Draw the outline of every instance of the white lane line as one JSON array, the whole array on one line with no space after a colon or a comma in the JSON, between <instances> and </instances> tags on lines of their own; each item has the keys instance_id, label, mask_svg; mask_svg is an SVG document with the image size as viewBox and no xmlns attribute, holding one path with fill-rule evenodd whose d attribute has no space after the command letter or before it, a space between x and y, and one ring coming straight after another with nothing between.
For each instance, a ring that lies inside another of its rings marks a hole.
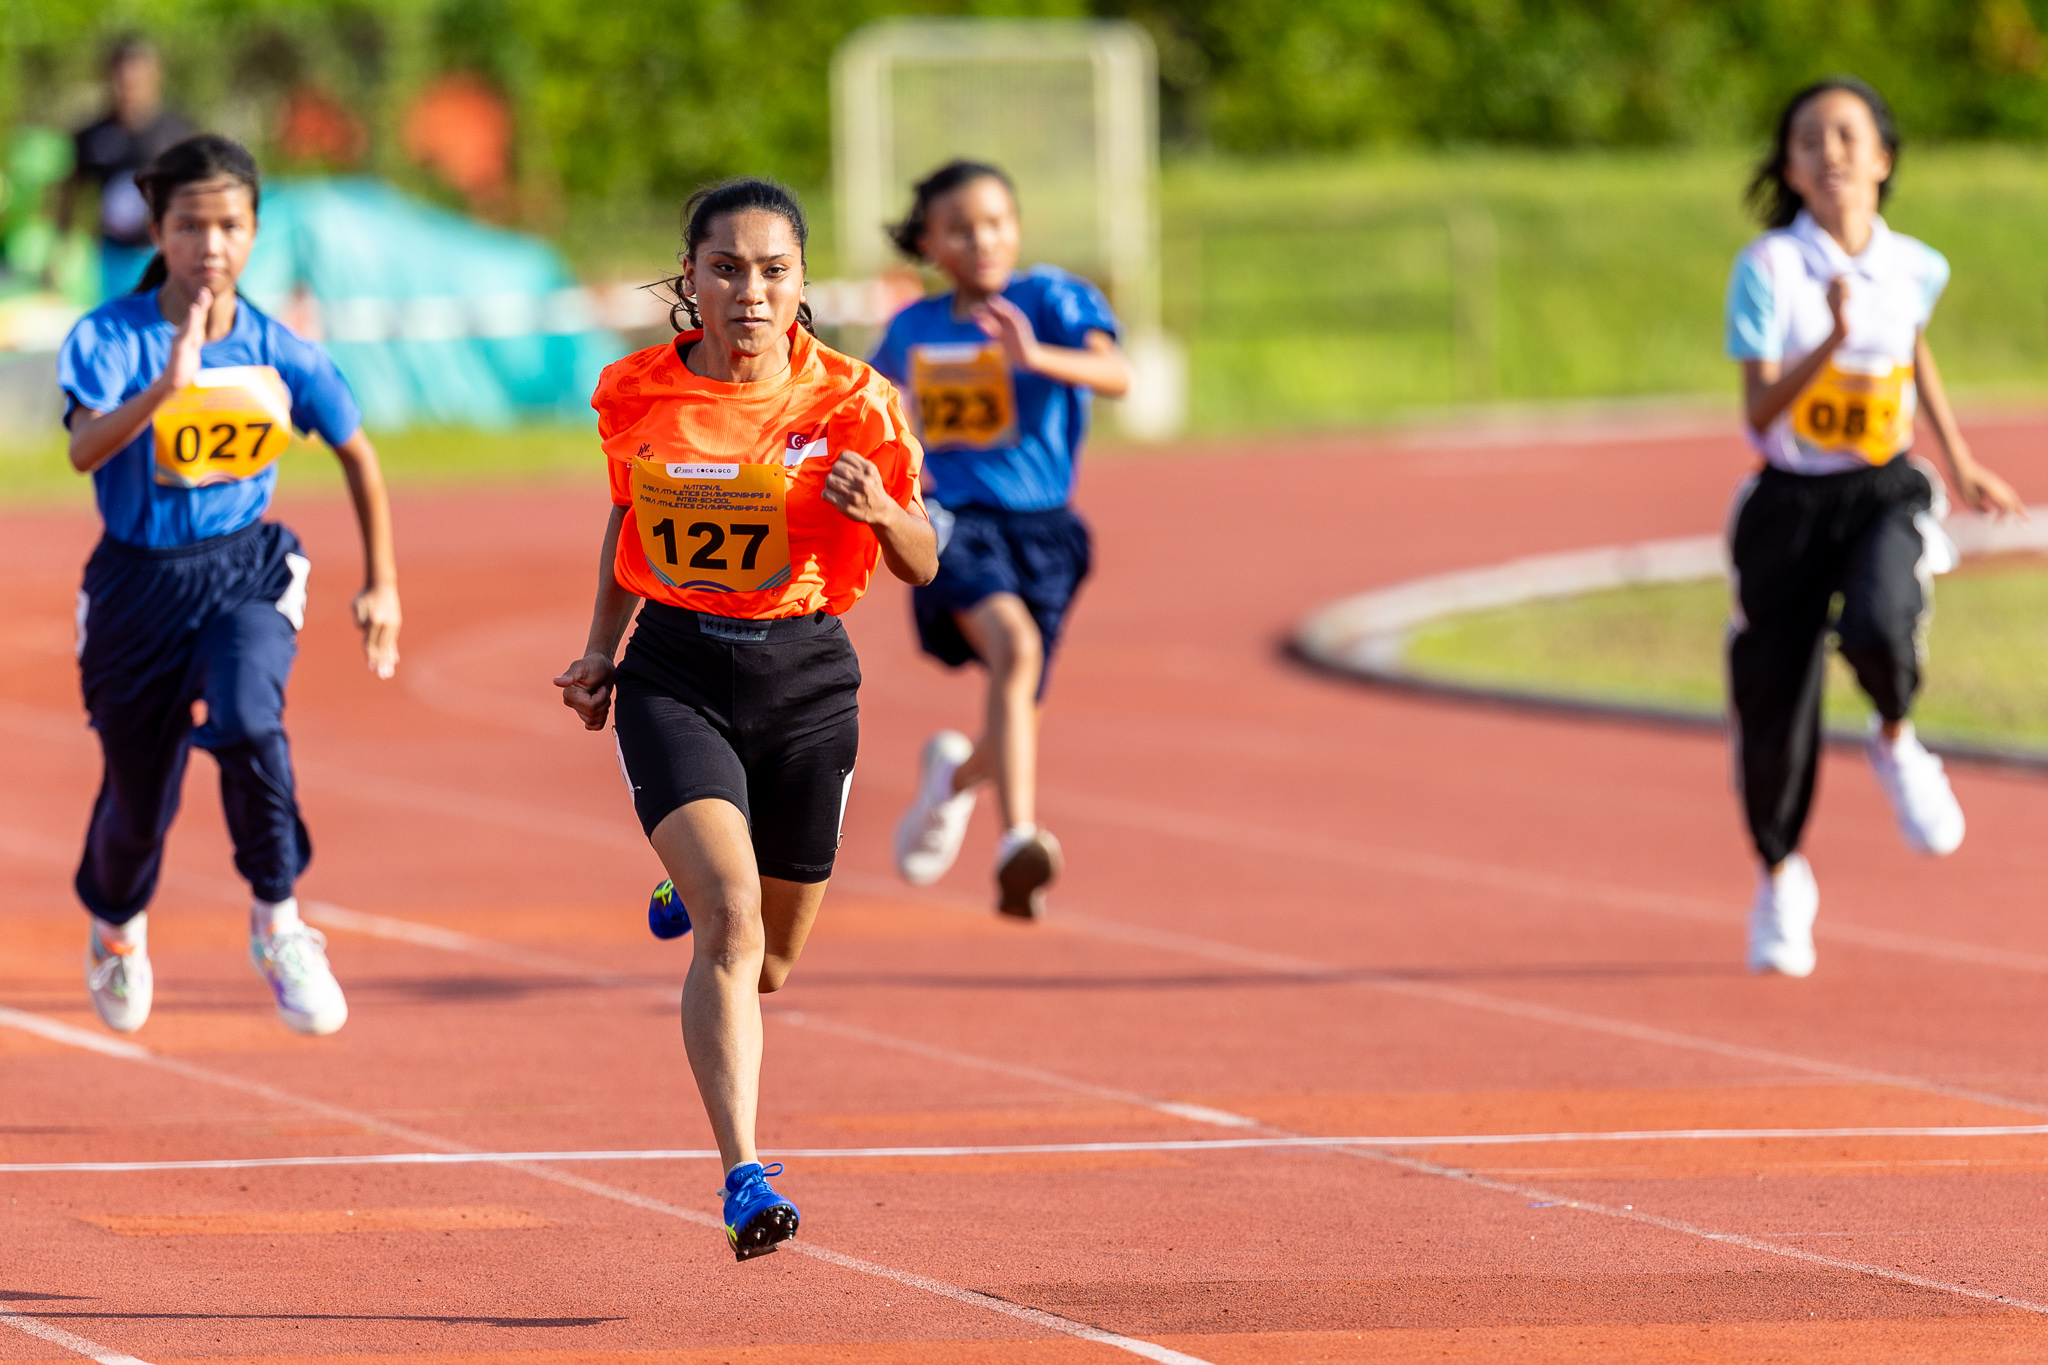
<instances>
[{"instance_id":1,"label":"white lane line","mask_svg":"<svg viewBox=\"0 0 2048 1365\"><path fill-rule=\"evenodd\" d=\"M1255 852L1321 861L1519 895L1692 920L1734 929L1740 922L1740 907L1709 900L1458 857L1374 844L1183 811L1120 798L1112 800L1058 788L1041 789L1040 798L1084 820L1206 844L1224 844ZM2048 956L1849 924L1830 916L1818 922L1815 932L1821 937L1875 949L2039 974L2048 972Z\"/></svg>"},{"instance_id":2,"label":"white lane line","mask_svg":"<svg viewBox=\"0 0 2048 1365\"><path fill-rule=\"evenodd\" d=\"M1107 799L1060 788L1043 788L1040 796L1084 820L1194 841L1376 870L1505 893L1691 920L1732 928L1740 921L1740 908L1714 901L1441 854L1330 837L1121 799ZM631 834L631 819L610 820L562 812L528 803L362 772L323 762L297 759L301 773L317 773L322 786L346 797L623 851L644 851L645 840ZM2048 956L1846 923L1831 915L1816 926L1820 938L1894 953L2037 974L2048 974ZM0 701L0 731L55 741L69 728L83 729L82 716Z\"/></svg>"},{"instance_id":3,"label":"white lane line","mask_svg":"<svg viewBox=\"0 0 2048 1365\"><path fill-rule=\"evenodd\" d=\"M1542 1191L1366 1146L1336 1145L1331 1139L1309 1139L1309 1146L1392 1165L1497 1191L1568 1206L1580 1211L1618 1218L1692 1236L1855 1273L1870 1274L1919 1287L1940 1290L2036 1312L2048 1312L2040 1305L1951 1283L1788 1248L1735 1233L1727 1233L1645 1213L1560 1197ZM1250 965L1262 962L1271 971L1298 971L1303 965L1319 973L1334 973L1337 968L1200 939L1103 921L1093 923L1117 929L1120 938ZM1100 1096L1104 1089L1091 1083L959 1053L946 1053L946 1058L1008 1074L1029 1070L1035 1079L1073 1093ZM834 1025L833 1031L918 1055L932 1056L946 1051L851 1026ZM1245 1116L1211 1110L1234 1126L1248 1127L1277 1138L1305 1137ZM1935 1083L1895 1077L1889 1082L1926 1090ZM1995 1096L1990 1102L2022 1111L2030 1107ZM1821 1068L1833 1065L1795 1058L1790 1060ZM791 1015L794 1022L817 1024L799 1015ZM1064 915L1050 923L1070 922L1076 917ZM1479 996L1489 1004L1510 1003ZM1690 1040L1720 1047L1713 1040ZM1877 1073L1867 1073L1865 1078L1877 1078Z\"/></svg>"},{"instance_id":4,"label":"white lane line","mask_svg":"<svg viewBox=\"0 0 2048 1365\"><path fill-rule=\"evenodd\" d=\"M1864 1274L1920 1288L1952 1294L2041 1315L2048 1315L2048 1305L1886 1267L1827 1256L1744 1234L1721 1231L1635 1209L1592 1202L1419 1159L1388 1153L1346 1148L1348 1154L1522 1198L1533 1203L1544 1203L1643 1225L1826 1268Z\"/></svg>"},{"instance_id":5,"label":"white lane line","mask_svg":"<svg viewBox=\"0 0 2048 1365\"><path fill-rule=\"evenodd\" d=\"M1559 1144L1830 1140L2023 1138L2048 1136L2048 1125L1932 1126L1573 1131L1536 1133L1340 1136L1275 1136L1239 1139L1167 1139L1057 1143L826 1148L762 1148L763 1156L793 1159L911 1159L1035 1155L1185 1153L1365 1147L1401 1150ZM355 1166L697 1161L718 1159L717 1149L629 1149L504 1152L427 1152L141 1161L0 1163L0 1173L107 1173ZM1237 1126L1258 1126L1257 1121L1231 1115Z\"/></svg>"},{"instance_id":6,"label":"white lane line","mask_svg":"<svg viewBox=\"0 0 2048 1365\"><path fill-rule=\"evenodd\" d=\"M134 1356L125 1354L0 1304L0 1324L10 1327L103 1365L150 1365Z\"/></svg>"},{"instance_id":7,"label":"white lane line","mask_svg":"<svg viewBox=\"0 0 2048 1365\"><path fill-rule=\"evenodd\" d=\"M138 1045L108 1039L77 1027L0 1005L0 1024L118 1059L165 1070L191 1080L223 1086L434 1147L438 1155L486 1156L469 1146L390 1123L367 1114L157 1054ZM1025 1321L1050 1331L1109 1346L1167 1365L1211 1365L1203 1359L979 1292L795 1239L781 1244L784 1248L823 1262ZM502 1168L627 1205L723 1231L721 1218L590 1180L525 1158L499 1162ZM111 1365L130 1365L132 1357L107 1357Z\"/></svg>"}]
</instances>

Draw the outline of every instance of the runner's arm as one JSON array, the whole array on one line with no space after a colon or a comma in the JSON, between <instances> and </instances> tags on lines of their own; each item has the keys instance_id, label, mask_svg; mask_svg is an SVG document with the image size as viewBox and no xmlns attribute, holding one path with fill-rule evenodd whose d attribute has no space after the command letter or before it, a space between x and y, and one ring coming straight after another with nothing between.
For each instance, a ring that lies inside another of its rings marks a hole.
<instances>
[{"instance_id":1,"label":"runner's arm","mask_svg":"<svg viewBox=\"0 0 2048 1365\"><path fill-rule=\"evenodd\" d=\"M885 562L894 576L914 586L924 586L936 577L938 562L936 533L927 518L913 513L889 495L878 465L849 450L840 456L825 480L823 498L850 519L868 525L876 535Z\"/></svg>"},{"instance_id":2,"label":"runner's arm","mask_svg":"<svg viewBox=\"0 0 2048 1365\"><path fill-rule=\"evenodd\" d=\"M206 340L207 321L212 303L212 291L202 288L194 299L185 321L174 337L165 369L147 388L105 413L82 407L70 413L69 459L80 473L92 473L136 438L150 423L159 409L171 396L193 383L201 367L201 352Z\"/></svg>"},{"instance_id":3,"label":"runner's arm","mask_svg":"<svg viewBox=\"0 0 2048 1365\"><path fill-rule=\"evenodd\" d=\"M344 472L361 533L365 565L365 585L352 601L352 615L363 631L366 663L382 679L393 677L398 659L397 643L402 617L397 586L394 539L388 499L376 451L361 429L334 449Z\"/></svg>"},{"instance_id":4,"label":"runner's arm","mask_svg":"<svg viewBox=\"0 0 2048 1365\"><path fill-rule=\"evenodd\" d=\"M627 508L614 504L603 543L598 587L585 653L552 682L563 691L563 703L576 711L589 731L602 731L609 711L618 647L641 599L617 585L613 561Z\"/></svg>"},{"instance_id":5,"label":"runner's arm","mask_svg":"<svg viewBox=\"0 0 2048 1365\"><path fill-rule=\"evenodd\" d=\"M1012 366L1038 373L1057 382L1088 388L1106 397L1119 398L1128 393L1131 374L1126 360L1111 334L1098 328L1087 331L1084 348L1059 347L1039 341L1026 313L998 294L989 298L976 315L978 326L999 344Z\"/></svg>"},{"instance_id":6,"label":"runner's arm","mask_svg":"<svg viewBox=\"0 0 2048 1365\"><path fill-rule=\"evenodd\" d=\"M1829 286L1827 298L1833 318L1833 330L1823 342L1788 370L1782 370L1779 360L1743 360L1745 417L1753 431L1762 434L1785 412L1828 363L1833 353L1848 339L1847 311L1848 287L1846 279L1838 276Z\"/></svg>"},{"instance_id":7,"label":"runner's arm","mask_svg":"<svg viewBox=\"0 0 2048 1365\"><path fill-rule=\"evenodd\" d=\"M1915 383L1921 402L1946 457L1957 492L1972 510L1989 511L2025 518L2025 504L2005 481L1976 462L1949 405L1932 353L1923 332L1916 337L1914 357Z\"/></svg>"}]
</instances>

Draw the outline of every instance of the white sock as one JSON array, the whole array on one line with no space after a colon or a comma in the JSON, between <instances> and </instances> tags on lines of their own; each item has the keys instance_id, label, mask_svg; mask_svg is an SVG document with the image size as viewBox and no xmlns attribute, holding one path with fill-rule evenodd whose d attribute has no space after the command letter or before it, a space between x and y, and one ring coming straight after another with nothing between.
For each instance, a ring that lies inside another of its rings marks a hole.
<instances>
[{"instance_id":1,"label":"white sock","mask_svg":"<svg viewBox=\"0 0 2048 1365\"><path fill-rule=\"evenodd\" d=\"M1038 827L1033 823L1026 822L1011 826L1000 838L997 853L997 863L999 867L1004 863L1021 847L1038 834Z\"/></svg>"},{"instance_id":2,"label":"white sock","mask_svg":"<svg viewBox=\"0 0 2048 1365\"><path fill-rule=\"evenodd\" d=\"M289 897L282 901L273 903L258 899L251 904L250 921L252 937L268 939L281 932L300 927L301 923L296 897Z\"/></svg>"},{"instance_id":3,"label":"white sock","mask_svg":"<svg viewBox=\"0 0 2048 1365\"><path fill-rule=\"evenodd\" d=\"M93 915L92 923L101 943L110 948L129 947L146 948L147 928L147 913L142 911L124 923L117 925Z\"/></svg>"}]
</instances>

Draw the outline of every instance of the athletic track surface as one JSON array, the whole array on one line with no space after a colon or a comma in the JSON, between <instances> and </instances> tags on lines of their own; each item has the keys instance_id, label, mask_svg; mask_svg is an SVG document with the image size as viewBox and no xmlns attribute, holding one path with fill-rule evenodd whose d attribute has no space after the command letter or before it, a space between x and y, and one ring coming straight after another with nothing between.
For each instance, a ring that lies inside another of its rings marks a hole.
<instances>
[{"instance_id":1,"label":"athletic track surface","mask_svg":"<svg viewBox=\"0 0 2048 1365\"><path fill-rule=\"evenodd\" d=\"M1831 752L1809 848L1823 888L1820 971L1807 982L1752 978L1740 966L1750 869L1716 738L1463 706L1365 689L1287 663L1277 645L1308 607L1357 589L1521 554L1714 530L1747 459L1724 431L1587 429L1100 460L1083 481L1101 555L1055 674L1043 764L1044 813L1072 864L1044 926L1001 924L988 911L989 814L942 885L914 893L889 875L888 838L924 735L942 723L972 728L978 685L915 656L903 590L886 582L849 617L865 665L864 740L839 878L792 987L769 1001L763 1147L786 1156L804 1235L779 1255L735 1266L715 1225L715 1160L561 1157L709 1148L674 1017L686 946L652 941L641 912L658 867L637 833L608 740L580 732L547 681L581 645L604 506L602 484L402 498L398 510L408 620L398 681L368 678L343 611L358 559L342 502L283 502L317 565L290 717L318 856L300 891L324 918L355 1015L333 1040L289 1036L251 970L209 761L196 759L152 924L157 1014L131 1041L99 1029L80 984L83 920L67 886L97 774L71 660L73 592L95 528L80 514L0 517L0 1162L0 1359L644 1363L1476 1360L2022 1360L2048 1357L2047 783L1959 768L1970 839L1944 864L1907 855L1860 760ZM2038 502L2048 494L2048 428L2012 420L1977 425L1979 452ZM35 1171L28 1164L235 1162L399 1153L407 1162Z\"/></svg>"}]
</instances>

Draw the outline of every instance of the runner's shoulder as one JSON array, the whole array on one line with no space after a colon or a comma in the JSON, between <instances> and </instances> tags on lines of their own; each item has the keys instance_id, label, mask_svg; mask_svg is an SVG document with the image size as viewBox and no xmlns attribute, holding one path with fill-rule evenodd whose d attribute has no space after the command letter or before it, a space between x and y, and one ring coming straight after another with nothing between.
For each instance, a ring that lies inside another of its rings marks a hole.
<instances>
[{"instance_id":1,"label":"runner's shoulder","mask_svg":"<svg viewBox=\"0 0 2048 1365\"><path fill-rule=\"evenodd\" d=\"M875 367L855 357L833 349L820 340L811 343L816 387L828 406L858 412L874 409L886 410L897 398L898 391L895 385Z\"/></svg>"},{"instance_id":2,"label":"runner's shoulder","mask_svg":"<svg viewBox=\"0 0 2048 1365\"><path fill-rule=\"evenodd\" d=\"M666 386L657 386L653 380L674 349L675 339L671 338L626 355L604 367L592 394L591 406L601 412L621 403L658 396L657 387L666 392Z\"/></svg>"},{"instance_id":3,"label":"runner's shoulder","mask_svg":"<svg viewBox=\"0 0 2048 1365\"><path fill-rule=\"evenodd\" d=\"M139 338L142 332L163 321L157 307L154 292L122 295L99 304L73 324L60 350L61 355L82 360L89 358L104 363L117 354L137 363L141 357Z\"/></svg>"},{"instance_id":4,"label":"runner's shoulder","mask_svg":"<svg viewBox=\"0 0 2048 1365\"><path fill-rule=\"evenodd\" d=\"M1066 331L1083 333L1102 329L1115 336L1120 329L1107 296L1092 280L1056 265L1038 264L1017 273L1003 294L1042 325L1055 318ZM1078 344L1078 335L1068 344Z\"/></svg>"}]
</instances>

